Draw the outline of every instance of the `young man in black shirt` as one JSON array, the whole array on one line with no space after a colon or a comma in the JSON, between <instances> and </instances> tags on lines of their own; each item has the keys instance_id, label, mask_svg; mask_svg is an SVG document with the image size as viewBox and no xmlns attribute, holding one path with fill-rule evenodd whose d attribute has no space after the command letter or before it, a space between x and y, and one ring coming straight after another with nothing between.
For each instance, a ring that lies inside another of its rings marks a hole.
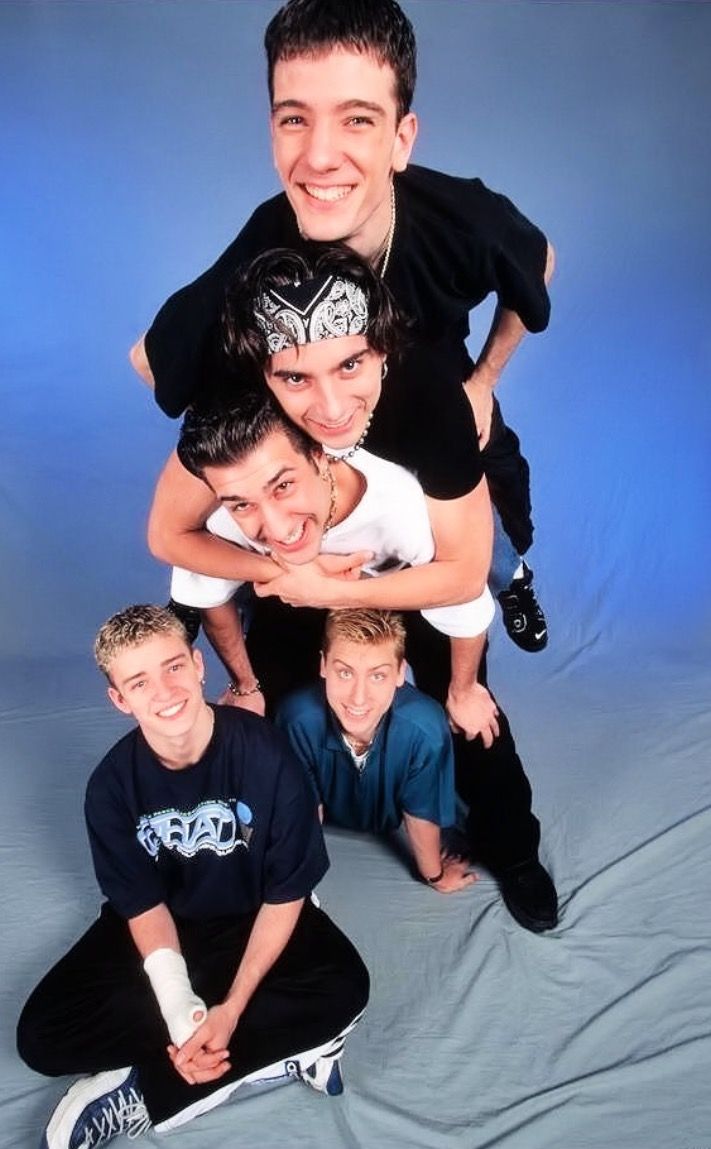
<instances>
[{"instance_id":1,"label":"young man in black shirt","mask_svg":"<svg viewBox=\"0 0 711 1149\"><path fill-rule=\"evenodd\" d=\"M45 1131L43 1149L97 1147L117 1135L176 1128L252 1084L269 1085L298 1078L327 1094L343 1091L338 1064L345 1038L367 1003L368 975L354 947L308 897L329 866L312 790L284 738L262 719L240 710L208 707L201 692L202 659L188 644L182 624L165 608L135 605L112 617L101 629L94 647L98 664L109 679L109 697L119 710L134 717L139 725L115 745L89 779L85 811L97 879L107 899L97 921L40 983L24 1008L18 1027L18 1049L28 1065L47 1075L83 1074L59 1103Z\"/></svg>"},{"instance_id":2,"label":"young man in black shirt","mask_svg":"<svg viewBox=\"0 0 711 1149\"><path fill-rule=\"evenodd\" d=\"M408 165L418 125L410 107L415 81L415 43L413 29L394 0L371 0L351 6L336 0L291 0L272 20L266 32L274 157L286 193L260 206L241 233L209 271L170 298L131 355L135 368L155 387L157 403L171 416L229 382L219 328L225 286L237 267L271 246L298 247L303 237L318 241L343 241L373 264L388 283L401 307L415 322L413 344L392 377L371 432L370 449L415 471L427 494L437 499L454 500L476 487L484 469L503 526L516 551L523 554L532 542L527 464L519 452L518 439L504 424L492 393L501 371L527 330L540 331L547 325L549 308L546 283L553 269L553 253L544 236L504 197L491 192L478 180L463 180ZM542 649L548 634L533 595L528 567L508 569L516 576L502 601L508 633L525 649ZM464 342L469 330L468 314L492 291L499 306L476 366L472 363Z\"/></svg>"},{"instance_id":3,"label":"young man in black shirt","mask_svg":"<svg viewBox=\"0 0 711 1149\"><path fill-rule=\"evenodd\" d=\"M472 412L474 406L483 445L488 442L491 422L499 431L488 449L499 473L510 472L519 511L528 498L522 468L507 448L518 443L493 414L492 384L526 331L544 329L550 308L545 282L552 269L552 252L544 236L504 197L488 191L480 181L458 179L420 168L407 168L418 125L409 106L414 85L415 47L412 29L394 0L365 0L354 6L331 0L292 0L274 19L267 30L274 156L286 192L262 205L213 268L169 299L131 355L135 366L155 387L157 401L168 414L177 415L191 402L205 401L237 384L223 350L221 319L225 289L238 267L275 245L299 249L305 240L342 241L366 259L390 287L398 304L413 321L411 344L397 362L393 361L368 433L367 448L415 472L428 498L435 539L469 539L477 554L477 576L469 593L480 594L490 566L491 510ZM495 821L484 816L500 882L505 880L528 928L547 929L556 922L555 894L537 859L537 838L530 849L495 852L496 838L515 838L518 831L504 809ZM181 543L205 524L194 519L193 508L205 501L199 482L187 474L174 455L161 480L162 497L152 513L150 544L160 560L190 569L195 559ZM469 311L494 290L500 307L477 366L472 365L465 346ZM436 682L418 684L441 701L441 682L449 681L446 668L440 666Z\"/></svg>"}]
</instances>

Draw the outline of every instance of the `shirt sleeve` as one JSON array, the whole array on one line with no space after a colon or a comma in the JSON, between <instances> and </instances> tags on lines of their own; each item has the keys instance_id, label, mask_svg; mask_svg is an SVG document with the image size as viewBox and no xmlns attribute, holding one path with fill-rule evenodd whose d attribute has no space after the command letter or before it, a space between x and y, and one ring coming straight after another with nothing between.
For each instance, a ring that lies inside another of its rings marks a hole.
<instances>
[{"instance_id":1,"label":"shirt sleeve","mask_svg":"<svg viewBox=\"0 0 711 1149\"><path fill-rule=\"evenodd\" d=\"M258 208L239 234L211 267L191 283L171 295L158 312L145 337L145 349L155 383L155 399L161 409L171 417L177 417L197 399L208 404L220 396L235 380L233 369L223 347L221 322L227 286L239 267L249 262L265 249L282 245L292 246L281 201L285 197L276 197ZM299 237L294 224L295 240Z\"/></svg>"},{"instance_id":2,"label":"shirt sleeve","mask_svg":"<svg viewBox=\"0 0 711 1149\"><path fill-rule=\"evenodd\" d=\"M118 913L128 919L147 911L165 900L165 893L160 875L154 863L137 841L135 820L115 775L105 760L88 781L85 803L85 818L96 877L103 894Z\"/></svg>"},{"instance_id":3,"label":"shirt sleeve","mask_svg":"<svg viewBox=\"0 0 711 1149\"><path fill-rule=\"evenodd\" d=\"M273 813L264 863L264 901L268 903L282 903L306 897L327 871L329 863L312 789L304 775L303 767L297 762L289 748L285 745L276 789Z\"/></svg>"},{"instance_id":4,"label":"shirt sleeve","mask_svg":"<svg viewBox=\"0 0 711 1149\"><path fill-rule=\"evenodd\" d=\"M404 812L444 827L452 825L455 820L454 787L454 761L451 735L442 715L441 723L433 724L419 734L412 747L408 772L404 781L399 801Z\"/></svg>"},{"instance_id":5,"label":"shirt sleeve","mask_svg":"<svg viewBox=\"0 0 711 1149\"><path fill-rule=\"evenodd\" d=\"M310 700L305 701L300 693L286 697L280 705L274 719L275 724L284 734L297 760L302 767L317 803L323 802L318 769L319 749L309 731L298 719L300 704L310 709Z\"/></svg>"},{"instance_id":6,"label":"shirt sleeve","mask_svg":"<svg viewBox=\"0 0 711 1149\"><path fill-rule=\"evenodd\" d=\"M543 232L527 219L505 195L488 190L482 182L474 179L476 220L474 237L481 250L486 253L483 265L485 276L502 306L515 312L530 332L540 332L547 327L550 315L550 302L544 277L547 258L547 240Z\"/></svg>"}]
</instances>

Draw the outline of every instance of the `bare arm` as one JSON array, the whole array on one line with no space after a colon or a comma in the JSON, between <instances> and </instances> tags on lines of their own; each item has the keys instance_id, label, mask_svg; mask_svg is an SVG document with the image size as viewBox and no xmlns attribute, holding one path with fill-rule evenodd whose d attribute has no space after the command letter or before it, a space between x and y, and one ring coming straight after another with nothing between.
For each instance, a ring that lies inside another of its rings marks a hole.
<instances>
[{"instance_id":1,"label":"bare arm","mask_svg":"<svg viewBox=\"0 0 711 1149\"><path fill-rule=\"evenodd\" d=\"M442 857L440 827L429 821L404 812L403 817L406 831L419 873L425 881L442 873L442 877L436 882L430 882L431 887L441 893L450 893L466 888L474 883L476 876L470 872L467 863L459 859Z\"/></svg>"},{"instance_id":2,"label":"bare arm","mask_svg":"<svg viewBox=\"0 0 711 1149\"><path fill-rule=\"evenodd\" d=\"M162 903L142 914L128 920L128 927L135 945L143 959L159 948L167 948L179 953L181 952L178 936L173 918L166 904Z\"/></svg>"},{"instance_id":3,"label":"bare arm","mask_svg":"<svg viewBox=\"0 0 711 1149\"><path fill-rule=\"evenodd\" d=\"M488 749L499 734L498 709L487 688L477 681L479 667L486 645L486 634L472 638L450 638L451 676L446 705L446 710L452 730L456 733L462 733L469 740L481 735L484 746Z\"/></svg>"},{"instance_id":4,"label":"bare arm","mask_svg":"<svg viewBox=\"0 0 711 1149\"><path fill-rule=\"evenodd\" d=\"M265 712L265 701L261 690L257 688L257 681L246 647L240 614L233 599L224 604L201 611L201 619L206 636L221 661L227 670L231 680L243 694L237 695L228 689L217 699L220 704L233 706L250 710L263 716Z\"/></svg>"},{"instance_id":5,"label":"bare arm","mask_svg":"<svg viewBox=\"0 0 711 1149\"><path fill-rule=\"evenodd\" d=\"M459 499L445 500L426 499L436 550L433 562L371 578L348 582L323 576L316 567L297 567L286 564L284 573L265 585L254 587L261 596L275 594L295 606L306 605L331 608L359 608L412 610L467 602L483 593L490 565L493 529L491 507L486 481L482 479L475 489Z\"/></svg>"},{"instance_id":6,"label":"bare arm","mask_svg":"<svg viewBox=\"0 0 711 1149\"><path fill-rule=\"evenodd\" d=\"M155 385L154 377L150 367L145 347L145 334L131 347L129 354L129 359L134 369L147 385L153 389Z\"/></svg>"},{"instance_id":7,"label":"bare arm","mask_svg":"<svg viewBox=\"0 0 711 1149\"><path fill-rule=\"evenodd\" d=\"M201 1067L212 1058L225 1054L233 1033L246 1006L260 983L284 950L298 921L304 899L278 904L263 903L257 915L245 951L237 969L236 975L224 1001L209 1010L206 1020L180 1050L173 1050L171 1057L176 1068L191 1083L212 1080L222 1075L229 1067L229 1060L225 1056L217 1066Z\"/></svg>"},{"instance_id":8,"label":"bare arm","mask_svg":"<svg viewBox=\"0 0 711 1149\"><path fill-rule=\"evenodd\" d=\"M489 332L472 374L465 383L465 390L473 409L481 447L485 446L489 439L493 404L493 391L506 365L518 347L526 333L526 328L514 311L497 306ZM546 285L550 282L555 268L555 251L549 242L544 275Z\"/></svg>"},{"instance_id":9,"label":"bare arm","mask_svg":"<svg viewBox=\"0 0 711 1149\"><path fill-rule=\"evenodd\" d=\"M152 554L161 561L210 576L245 581L270 578L279 568L268 558L243 549L236 545L211 534L205 528L205 521L218 504L208 486L185 469L178 458L177 452L172 452L158 480L149 517L148 530L148 544Z\"/></svg>"}]
</instances>

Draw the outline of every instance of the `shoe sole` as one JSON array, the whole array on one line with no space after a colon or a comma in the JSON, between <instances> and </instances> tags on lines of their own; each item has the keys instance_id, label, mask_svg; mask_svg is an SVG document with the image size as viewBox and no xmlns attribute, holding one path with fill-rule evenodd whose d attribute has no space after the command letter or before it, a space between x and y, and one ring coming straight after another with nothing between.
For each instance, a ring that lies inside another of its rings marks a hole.
<instances>
[{"instance_id":1,"label":"shoe sole","mask_svg":"<svg viewBox=\"0 0 711 1149\"><path fill-rule=\"evenodd\" d=\"M68 1149L72 1134L79 1119L87 1107L126 1082L131 1072L130 1067L81 1078L72 1085L57 1105L44 1132L41 1149ZM87 1082L102 1077L102 1091L87 1100L84 1090Z\"/></svg>"}]
</instances>

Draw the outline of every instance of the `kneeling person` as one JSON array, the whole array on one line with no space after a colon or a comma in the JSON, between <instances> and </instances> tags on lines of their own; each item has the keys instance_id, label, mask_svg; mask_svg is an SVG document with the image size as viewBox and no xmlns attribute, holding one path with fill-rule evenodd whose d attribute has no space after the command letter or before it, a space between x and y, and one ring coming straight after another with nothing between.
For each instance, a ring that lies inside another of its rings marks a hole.
<instances>
[{"instance_id":1,"label":"kneeling person","mask_svg":"<svg viewBox=\"0 0 711 1149\"><path fill-rule=\"evenodd\" d=\"M469 887L476 880L465 861L442 854L440 828L454 824L454 765L452 740L444 712L436 702L405 682L405 626L400 614L370 610L330 611L326 620L321 659L322 682L296 692L283 701L275 719L313 779L318 794L322 816L336 825L356 830L387 833L403 823L421 879L443 894Z\"/></svg>"},{"instance_id":2,"label":"kneeling person","mask_svg":"<svg viewBox=\"0 0 711 1149\"><path fill-rule=\"evenodd\" d=\"M110 751L89 779L85 810L97 880L107 898L98 920L41 982L25 1006L18 1027L18 1049L29 1066L47 1075L93 1074L76 1082L58 1105L45 1132L45 1149L96 1147L117 1134L171 1129L214 1107L241 1086L297 1077L328 1094L342 1091L338 1064L345 1036L367 1004L368 974L353 946L308 897L329 866L311 790L282 736L260 718L240 710L208 707L201 691L202 658L189 647L183 626L168 610L136 605L114 616L101 628L95 646L97 662L108 678L110 701L139 724Z\"/></svg>"}]
</instances>

